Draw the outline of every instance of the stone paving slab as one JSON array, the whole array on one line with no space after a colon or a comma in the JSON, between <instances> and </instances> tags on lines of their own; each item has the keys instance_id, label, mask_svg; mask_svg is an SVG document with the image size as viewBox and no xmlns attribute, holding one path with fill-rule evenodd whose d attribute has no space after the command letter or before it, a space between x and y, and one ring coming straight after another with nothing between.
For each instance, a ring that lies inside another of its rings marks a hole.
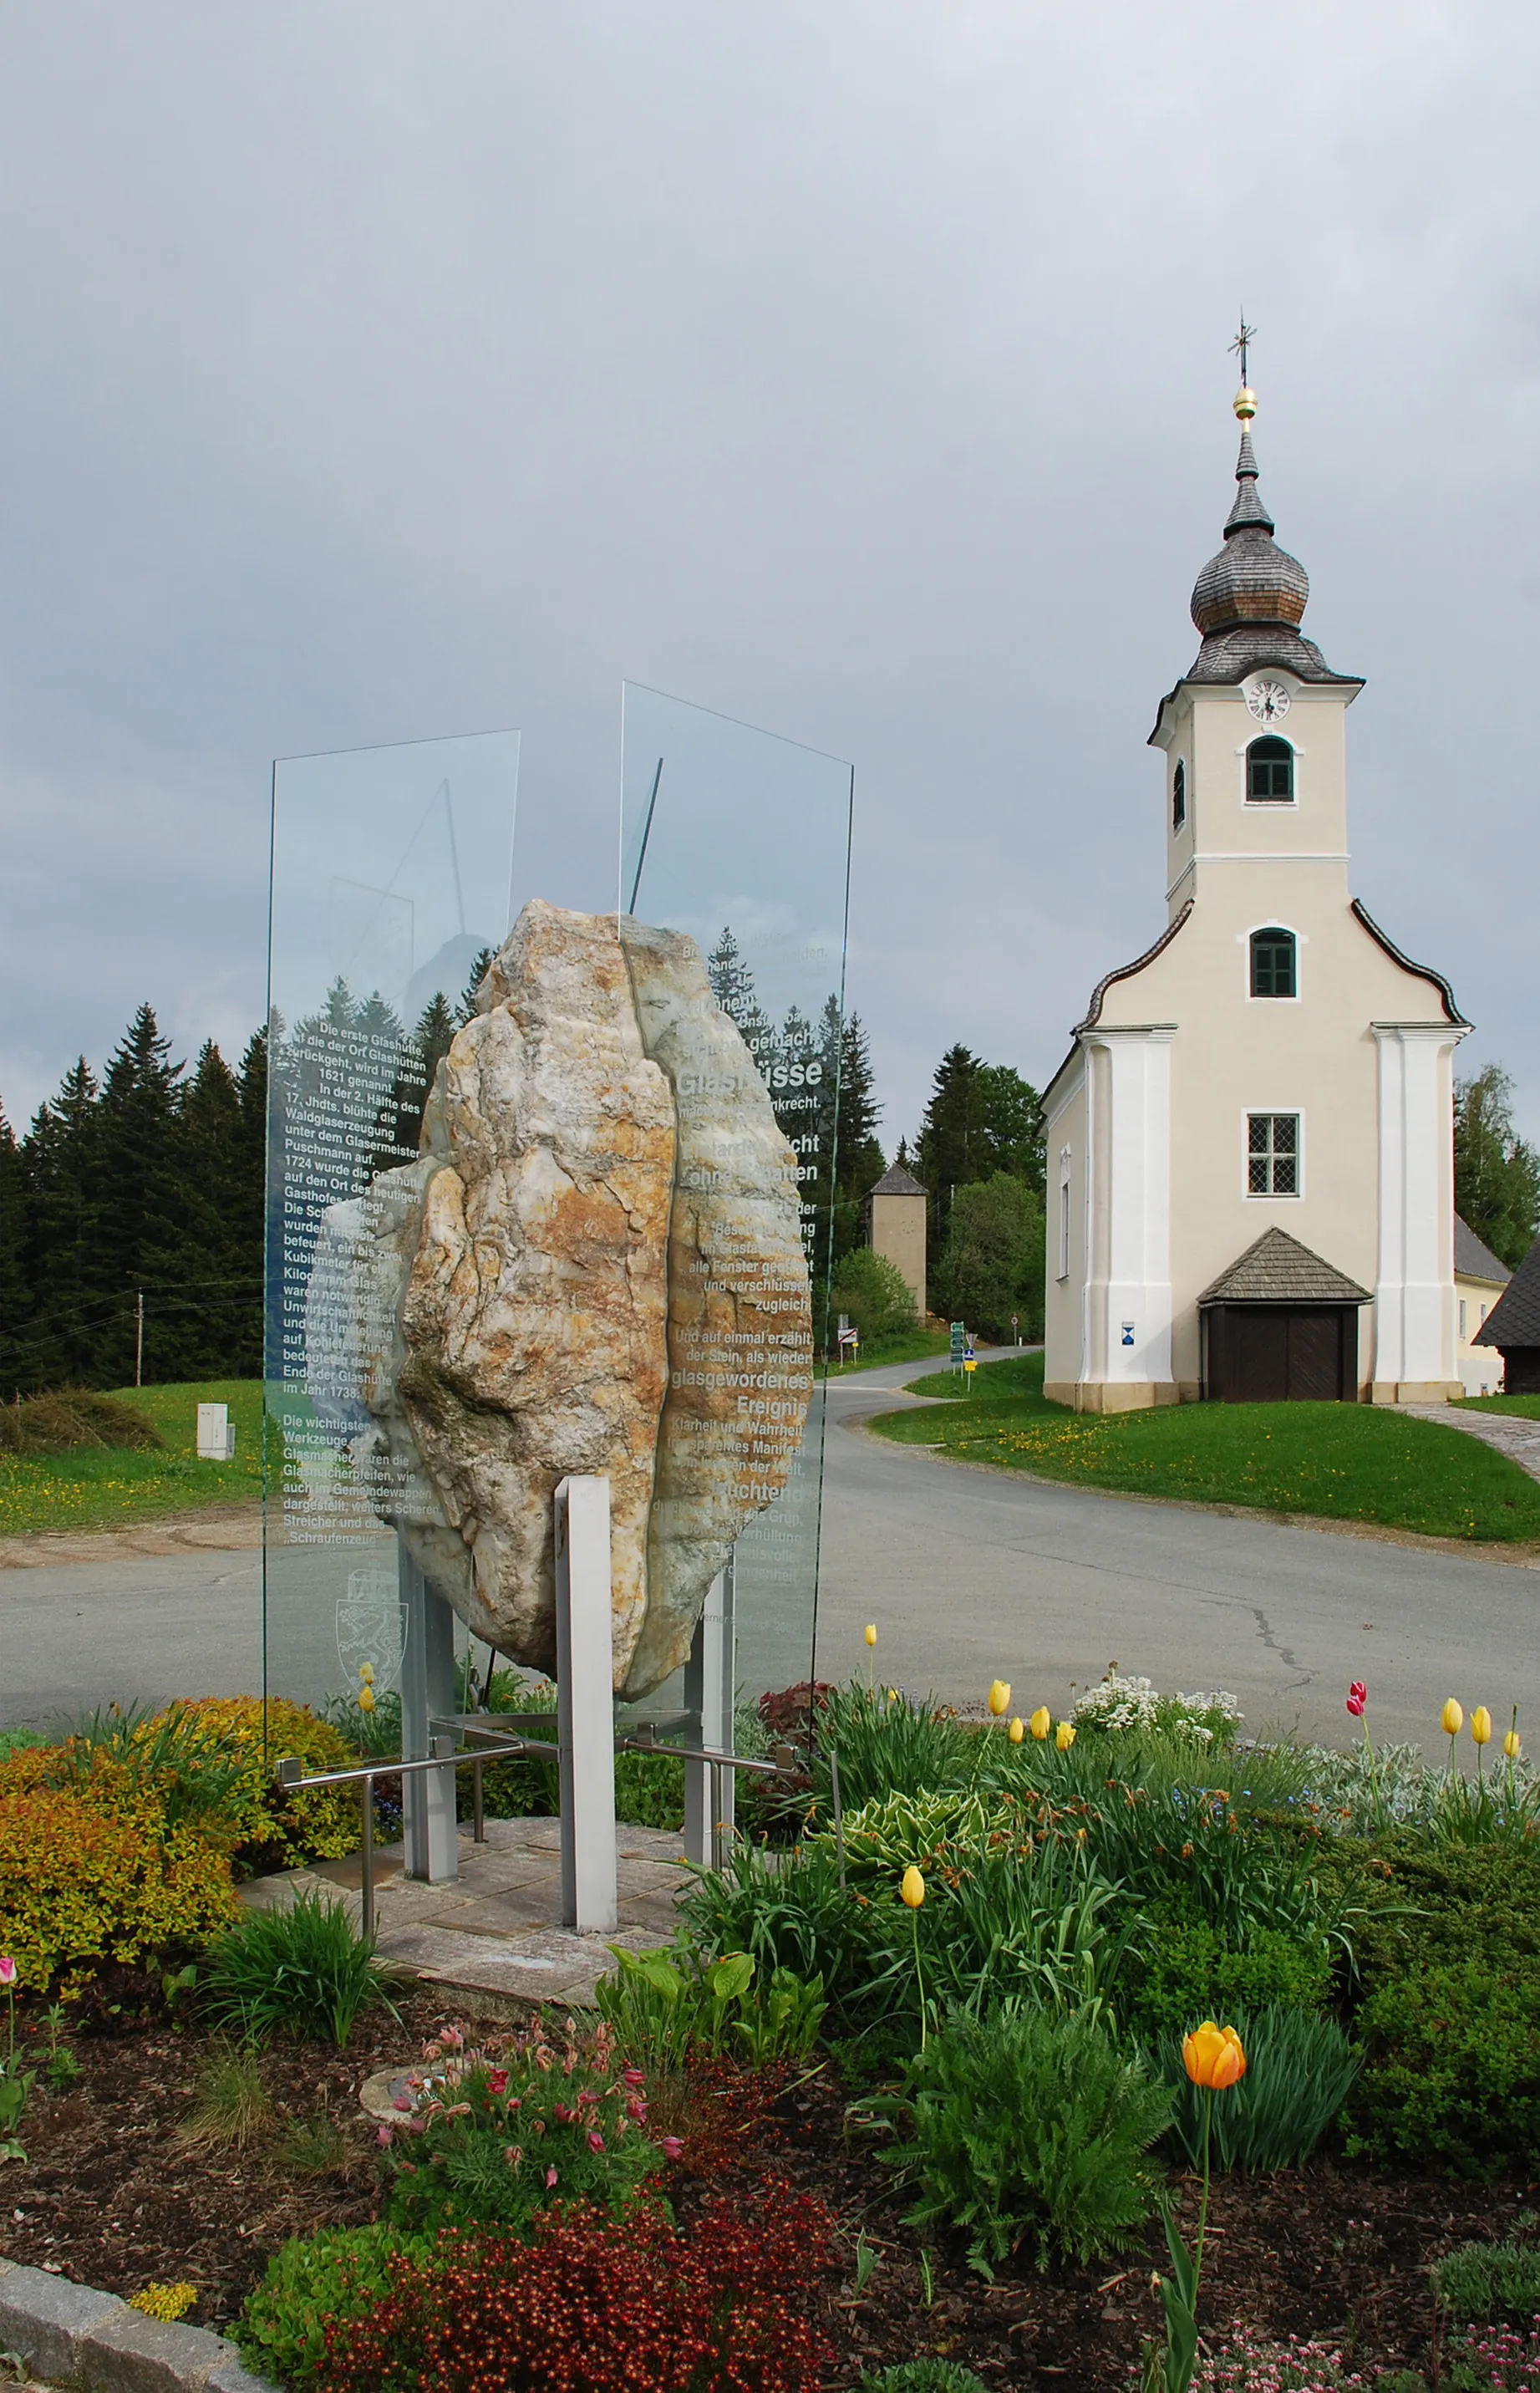
<instances>
[{"instance_id":1,"label":"stone paving slab","mask_svg":"<svg viewBox=\"0 0 1540 2393\"><path fill-rule=\"evenodd\" d=\"M1396 1408L1415 1417L1464 1432L1507 1456L1533 1477L1540 1481L1540 1421L1522 1416L1482 1412L1445 1404L1408 1404Z\"/></svg>"},{"instance_id":2,"label":"stone paving slab","mask_svg":"<svg viewBox=\"0 0 1540 2393\"><path fill-rule=\"evenodd\" d=\"M613 1969L606 1943L653 1949L672 1941L678 1898L690 1882L680 1835L623 1824L617 1829L619 1926L613 1938L581 1935L560 1926L559 1823L542 1820L488 1820L484 1844L461 1836L458 1879L435 1886L406 1878L402 1847L384 1848L376 1857L376 1920L380 1951L386 1959L437 1982L512 1995L523 2000L591 2007L597 1980ZM359 1919L361 1910L361 1862L355 1857L252 1881L241 1890L243 1900L258 1909L285 1905L303 1890L325 1890Z\"/></svg>"}]
</instances>

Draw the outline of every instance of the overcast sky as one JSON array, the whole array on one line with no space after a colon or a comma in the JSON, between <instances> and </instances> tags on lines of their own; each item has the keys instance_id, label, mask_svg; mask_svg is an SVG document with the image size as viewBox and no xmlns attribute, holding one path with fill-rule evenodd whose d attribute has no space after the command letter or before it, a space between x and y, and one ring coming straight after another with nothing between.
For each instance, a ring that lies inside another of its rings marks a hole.
<instances>
[{"instance_id":1,"label":"overcast sky","mask_svg":"<svg viewBox=\"0 0 1540 2393\"><path fill-rule=\"evenodd\" d=\"M1161 760L1144 745L1158 700L1196 653L1187 599L1233 497L1235 315L1253 319L1261 491L1313 583L1305 626L1335 667L1368 678L1349 723L1353 887L1401 947L1447 974L1478 1030L1461 1058L1510 1068L1524 1128L1540 1136L1540 778L1533 715L1540 602L1534 428L1540 11L1511 0L1066 7L1039 0L0 0L0 1094L19 1129L81 1049L97 1065L146 996L186 1053L209 1032L238 1052L263 1008L268 761L276 755L521 725L520 890L579 907L611 901L620 679L627 675L853 760L857 791L850 993L871 1029L889 1144L916 1123L937 1055L957 1039L1043 1081L1096 979L1164 926Z\"/></svg>"}]
</instances>

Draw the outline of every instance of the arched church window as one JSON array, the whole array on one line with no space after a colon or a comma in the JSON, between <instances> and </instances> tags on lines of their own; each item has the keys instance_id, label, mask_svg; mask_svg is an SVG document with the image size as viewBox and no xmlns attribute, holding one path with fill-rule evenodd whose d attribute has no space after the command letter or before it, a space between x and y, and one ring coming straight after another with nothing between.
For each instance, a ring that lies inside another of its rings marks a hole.
<instances>
[{"instance_id":1,"label":"arched church window","mask_svg":"<svg viewBox=\"0 0 1540 2393\"><path fill-rule=\"evenodd\" d=\"M1178 760L1175 766L1172 786L1172 831L1179 831L1184 825L1186 810L1185 773L1183 761Z\"/></svg>"},{"instance_id":2,"label":"arched church window","mask_svg":"<svg viewBox=\"0 0 1540 2393\"><path fill-rule=\"evenodd\" d=\"M1246 750L1246 794L1248 803L1290 803L1294 797L1294 752L1287 741L1274 736L1265 736L1253 740Z\"/></svg>"},{"instance_id":3,"label":"arched church window","mask_svg":"<svg viewBox=\"0 0 1540 2393\"><path fill-rule=\"evenodd\" d=\"M1297 961L1295 934L1276 925L1255 931L1250 936L1251 975L1251 996L1258 998L1294 998L1297 994Z\"/></svg>"}]
</instances>

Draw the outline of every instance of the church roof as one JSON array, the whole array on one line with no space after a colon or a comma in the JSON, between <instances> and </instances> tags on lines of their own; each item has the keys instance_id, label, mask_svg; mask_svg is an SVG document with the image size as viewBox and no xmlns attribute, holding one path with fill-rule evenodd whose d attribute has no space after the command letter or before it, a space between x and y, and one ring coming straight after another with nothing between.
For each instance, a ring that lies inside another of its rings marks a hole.
<instances>
[{"instance_id":1,"label":"church roof","mask_svg":"<svg viewBox=\"0 0 1540 2393\"><path fill-rule=\"evenodd\" d=\"M1279 664L1305 682L1351 683L1357 677L1337 673L1327 665L1319 648L1298 630L1309 597L1309 578L1302 565L1273 540L1274 525L1258 490L1259 470L1250 438L1249 418L1256 406L1252 393L1243 390L1235 403L1243 425L1235 477L1238 492L1223 530L1223 547L1201 569L1192 594L1191 612L1204 641L1186 679L1205 683L1236 683L1261 664Z\"/></svg>"},{"instance_id":2,"label":"church roof","mask_svg":"<svg viewBox=\"0 0 1540 2393\"><path fill-rule=\"evenodd\" d=\"M1456 1275L1500 1285L1508 1282L1512 1275L1508 1269L1492 1251L1457 1213L1455 1218L1454 1267Z\"/></svg>"},{"instance_id":3,"label":"church roof","mask_svg":"<svg viewBox=\"0 0 1540 2393\"><path fill-rule=\"evenodd\" d=\"M1535 1241L1471 1341L1505 1350L1540 1346L1540 1240Z\"/></svg>"},{"instance_id":4,"label":"church roof","mask_svg":"<svg viewBox=\"0 0 1540 2393\"><path fill-rule=\"evenodd\" d=\"M1254 1302L1360 1304L1373 1301L1368 1292L1289 1235L1275 1227L1267 1230L1198 1297L1199 1305L1221 1302Z\"/></svg>"},{"instance_id":5,"label":"church roof","mask_svg":"<svg viewBox=\"0 0 1540 2393\"><path fill-rule=\"evenodd\" d=\"M873 1196L925 1196L927 1192L920 1182L902 1165L894 1163L885 1172L869 1193Z\"/></svg>"}]
</instances>

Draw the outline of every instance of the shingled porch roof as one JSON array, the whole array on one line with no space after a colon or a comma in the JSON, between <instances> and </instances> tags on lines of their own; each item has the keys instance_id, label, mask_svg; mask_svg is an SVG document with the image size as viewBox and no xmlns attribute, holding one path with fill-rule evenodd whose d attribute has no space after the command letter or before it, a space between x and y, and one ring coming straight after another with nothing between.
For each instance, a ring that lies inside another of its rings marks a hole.
<instances>
[{"instance_id":1,"label":"shingled porch roof","mask_svg":"<svg viewBox=\"0 0 1540 2393\"><path fill-rule=\"evenodd\" d=\"M1275 1227L1268 1229L1198 1297L1200 1306L1223 1302L1357 1305L1373 1301L1371 1294L1289 1235Z\"/></svg>"}]
</instances>

